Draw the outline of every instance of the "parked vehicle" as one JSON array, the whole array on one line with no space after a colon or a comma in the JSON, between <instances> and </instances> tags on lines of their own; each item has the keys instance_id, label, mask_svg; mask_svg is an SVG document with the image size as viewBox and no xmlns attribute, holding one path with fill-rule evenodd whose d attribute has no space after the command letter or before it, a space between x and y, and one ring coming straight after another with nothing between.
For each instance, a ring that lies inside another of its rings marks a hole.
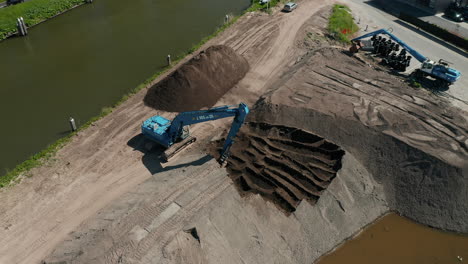
<instances>
[{"instance_id":1,"label":"parked vehicle","mask_svg":"<svg viewBox=\"0 0 468 264\"><path fill-rule=\"evenodd\" d=\"M468 21L468 6L466 7L465 7L460 10L463 15L465 21Z\"/></svg>"},{"instance_id":2,"label":"parked vehicle","mask_svg":"<svg viewBox=\"0 0 468 264\"><path fill-rule=\"evenodd\" d=\"M24 2L24 0L7 0L6 3L7 6L16 4Z\"/></svg>"},{"instance_id":3,"label":"parked vehicle","mask_svg":"<svg viewBox=\"0 0 468 264\"><path fill-rule=\"evenodd\" d=\"M260 0L260 2L259 3L263 5L264 4L266 4L272 0Z\"/></svg>"},{"instance_id":4,"label":"parked vehicle","mask_svg":"<svg viewBox=\"0 0 468 264\"><path fill-rule=\"evenodd\" d=\"M453 9L449 9L445 11L445 16L456 22L462 22L464 21L464 17L462 13L457 10Z\"/></svg>"},{"instance_id":5,"label":"parked vehicle","mask_svg":"<svg viewBox=\"0 0 468 264\"><path fill-rule=\"evenodd\" d=\"M297 8L297 4L292 2L287 2L289 3L286 3L283 9L283 11L287 12L291 12L292 11L296 8Z\"/></svg>"}]
</instances>

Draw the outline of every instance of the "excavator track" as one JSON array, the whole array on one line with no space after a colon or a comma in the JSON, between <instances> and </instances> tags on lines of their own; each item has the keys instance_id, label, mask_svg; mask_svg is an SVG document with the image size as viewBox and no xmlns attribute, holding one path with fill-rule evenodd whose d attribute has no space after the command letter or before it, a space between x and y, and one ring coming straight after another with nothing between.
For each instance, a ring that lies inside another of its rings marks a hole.
<instances>
[{"instance_id":1,"label":"excavator track","mask_svg":"<svg viewBox=\"0 0 468 264\"><path fill-rule=\"evenodd\" d=\"M181 141L174 144L162 154L161 155L160 157L163 162L168 162L170 159L196 141L196 138L190 136L185 139Z\"/></svg>"}]
</instances>

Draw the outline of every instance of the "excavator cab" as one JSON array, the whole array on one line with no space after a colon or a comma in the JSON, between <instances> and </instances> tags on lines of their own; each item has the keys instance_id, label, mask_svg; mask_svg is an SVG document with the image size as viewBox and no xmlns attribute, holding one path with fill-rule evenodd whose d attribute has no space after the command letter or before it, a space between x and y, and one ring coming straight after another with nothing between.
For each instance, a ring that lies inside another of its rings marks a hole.
<instances>
[{"instance_id":1,"label":"excavator cab","mask_svg":"<svg viewBox=\"0 0 468 264\"><path fill-rule=\"evenodd\" d=\"M432 72L434 65L434 61L432 61L428 60L428 61L422 63L421 68L422 71L430 74Z\"/></svg>"}]
</instances>

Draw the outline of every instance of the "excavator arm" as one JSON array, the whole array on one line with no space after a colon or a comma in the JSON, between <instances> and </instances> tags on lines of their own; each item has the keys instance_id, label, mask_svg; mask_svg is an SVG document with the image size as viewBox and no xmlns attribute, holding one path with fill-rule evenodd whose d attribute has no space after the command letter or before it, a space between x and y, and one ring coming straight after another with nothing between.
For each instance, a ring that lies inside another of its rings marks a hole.
<instances>
[{"instance_id":1,"label":"excavator arm","mask_svg":"<svg viewBox=\"0 0 468 264\"><path fill-rule=\"evenodd\" d=\"M184 126L196 124L234 116L237 118L241 118L243 116L243 121L249 110L246 104L242 103L237 107L229 106L225 106L217 107L206 110L193 111L189 112L185 112L181 113L174 118L168 131L168 135L174 143L180 136L182 132Z\"/></svg>"},{"instance_id":2,"label":"excavator arm","mask_svg":"<svg viewBox=\"0 0 468 264\"><path fill-rule=\"evenodd\" d=\"M241 104L238 109L237 113L232 123L231 128L227 136L224 144L220 154L220 160L219 160L222 165L229 155L229 150L233 143L234 143L234 139L245 121L247 115L249 111L248 107L246 105L242 104Z\"/></svg>"}]
</instances>

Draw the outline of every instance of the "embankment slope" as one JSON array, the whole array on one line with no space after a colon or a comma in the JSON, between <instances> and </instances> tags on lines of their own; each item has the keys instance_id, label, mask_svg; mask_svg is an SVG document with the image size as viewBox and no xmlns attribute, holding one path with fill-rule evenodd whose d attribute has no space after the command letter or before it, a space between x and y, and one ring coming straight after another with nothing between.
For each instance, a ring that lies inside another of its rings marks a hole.
<instances>
[{"instance_id":1,"label":"embankment slope","mask_svg":"<svg viewBox=\"0 0 468 264\"><path fill-rule=\"evenodd\" d=\"M398 78L373 69L370 65L348 56L340 50L331 48L323 48L311 53L304 58L299 70L294 71L278 83L276 89L258 102L250 117L250 121L281 125L303 129L331 141L350 153L366 167L378 183L383 185L390 208L418 222L441 229L468 233L468 176L466 172L468 157L468 124L463 117L465 113L453 107L443 98L423 90L412 89Z\"/></svg>"}]
</instances>

